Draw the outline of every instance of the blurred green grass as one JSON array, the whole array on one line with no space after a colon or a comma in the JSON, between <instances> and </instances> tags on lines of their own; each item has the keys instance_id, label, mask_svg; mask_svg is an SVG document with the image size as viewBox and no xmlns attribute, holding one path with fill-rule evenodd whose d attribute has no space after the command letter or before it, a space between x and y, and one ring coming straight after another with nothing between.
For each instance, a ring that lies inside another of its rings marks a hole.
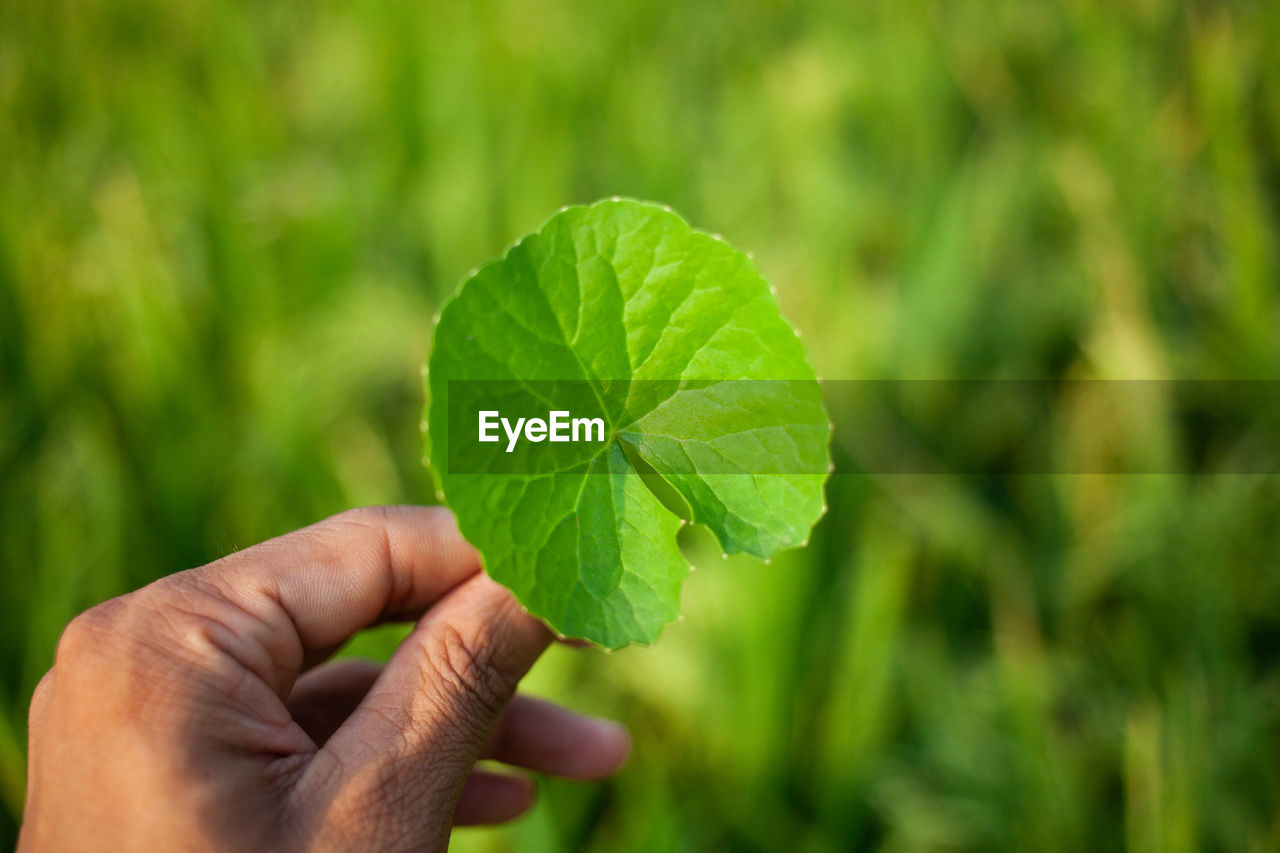
<instances>
[{"instance_id":1,"label":"blurred green grass","mask_svg":"<svg viewBox=\"0 0 1280 853\"><path fill-rule=\"evenodd\" d=\"M565 204L616 194L661 200L755 254L824 377L1276 377L1280 270L1280 5L1269 3L1084 2L643 3L491 2L456 4L10 0L0 6L0 755L0 842L12 840L23 804L26 705L65 621L95 602L358 503L430 501L431 477L420 465L418 376L434 312L462 276ZM829 486L830 512L808 548L767 565L721 558L695 533L686 544L698 571L686 585L685 616L655 647L610 655L554 649L530 678L531 689L628 721L638 744L628 771L604 787L548 781L535 814L505 830L460 832L458 849L1280 849L1280 485L1275 477L842 477ZM1087 444L1124 435L1125 415L1081 406L1061 410L1061 427ZM374 653L395 640L384 633L360 644ZM1156 441L1124 453L1175 453Z\"/></svg>"}]
</instances>

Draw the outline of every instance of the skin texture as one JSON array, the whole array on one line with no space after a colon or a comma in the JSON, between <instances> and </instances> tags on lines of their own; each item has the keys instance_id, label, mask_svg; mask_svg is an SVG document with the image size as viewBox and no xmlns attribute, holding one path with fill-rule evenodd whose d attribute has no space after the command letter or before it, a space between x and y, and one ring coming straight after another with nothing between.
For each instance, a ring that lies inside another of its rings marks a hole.
<instances>
[{"instance_id":1,"label":"skin texture","mask_svg":"<svg viewBox=\"0 0 1280 853\"><path fill-rule=\"evenodd\" d=\"M60 640L54 666L35 691L30 716L29 796L19 850L441 850L453 825L508 821L531 806L535 789L527 776L474 769L481 757L572 779L602 779L619 769L629 749L628 735L618 724L582 716L541 700L515 696L516 685L553 637L480 569L479 555L458 535L451 513L441 508L390 507L353 510L104 603L73 619ZM357 630L384 621L416 621L416 626L385 667L362 661L323 662Z\"/></svg>"}]
</instances>

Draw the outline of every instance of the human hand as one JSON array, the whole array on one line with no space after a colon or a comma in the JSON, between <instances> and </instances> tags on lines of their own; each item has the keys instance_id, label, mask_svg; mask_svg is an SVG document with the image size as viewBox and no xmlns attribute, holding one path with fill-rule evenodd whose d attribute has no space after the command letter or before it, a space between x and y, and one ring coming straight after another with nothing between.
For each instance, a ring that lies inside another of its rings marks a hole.
<instances>
[{"instance_id":1,"label":"human hand","mask_svg":"<svg viewBox=\"0 0 1280 853\"><path fill-rule=\"evenodd\" d=\"M60 639L54 667L39 684L31 706L29 794L20 850L335 849L444 849L453 824L504 822L530 807L535 792L527 777L472 769L479 757L570 778L597 779L614 773L625 759L630 741L622 727L514 693L517 683L552 639L547 629L488 577L444 508L393 507L353 510L104 603L75 618ZM377 622L419 620L384 668L362 661L322 662L354 633Z\"/></svg>"}]
</instances>

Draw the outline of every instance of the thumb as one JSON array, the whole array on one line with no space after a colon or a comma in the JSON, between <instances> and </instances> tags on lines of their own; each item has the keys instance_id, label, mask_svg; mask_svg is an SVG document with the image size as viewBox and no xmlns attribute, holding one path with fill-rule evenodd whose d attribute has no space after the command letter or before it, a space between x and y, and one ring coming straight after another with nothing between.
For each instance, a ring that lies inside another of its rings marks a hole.
<instances>
[{"instance_id":1,"label":"thumb","mask_svg":"<svg viewBox=\"0 0 1280 853\"><path fill-rule=\"evenodd\" d=\"M367 697L318 753L307 771L323 794L315 801L325 803L326 818L336 818L356 833L360 846L445 847L458 795L518 683L552 638L547 628L521 607L508 591L481 573L454 589L431 608L397 650Z\"/></svg>"}]
</instances>

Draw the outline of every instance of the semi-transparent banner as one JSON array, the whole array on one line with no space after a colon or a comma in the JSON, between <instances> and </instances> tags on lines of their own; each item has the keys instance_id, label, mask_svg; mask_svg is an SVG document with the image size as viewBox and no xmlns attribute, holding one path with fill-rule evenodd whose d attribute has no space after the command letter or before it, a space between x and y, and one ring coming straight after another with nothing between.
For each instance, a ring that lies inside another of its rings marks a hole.
<instances>
[{"instance_id":1,"label":"semi-transparent banner","mask_svg":"<svg viewBox=\"0 0 1280 853\"><path fill-rule=\"evenodd\" d=\"M530 476L587 466L614 442L660 473L724 475L821 474L833 469L835 474L1083 474L1280 473L1280 380L834 380L561 381L455 380L432 406L432 459L449 473Z\"/></svg>"}]
</instances>

